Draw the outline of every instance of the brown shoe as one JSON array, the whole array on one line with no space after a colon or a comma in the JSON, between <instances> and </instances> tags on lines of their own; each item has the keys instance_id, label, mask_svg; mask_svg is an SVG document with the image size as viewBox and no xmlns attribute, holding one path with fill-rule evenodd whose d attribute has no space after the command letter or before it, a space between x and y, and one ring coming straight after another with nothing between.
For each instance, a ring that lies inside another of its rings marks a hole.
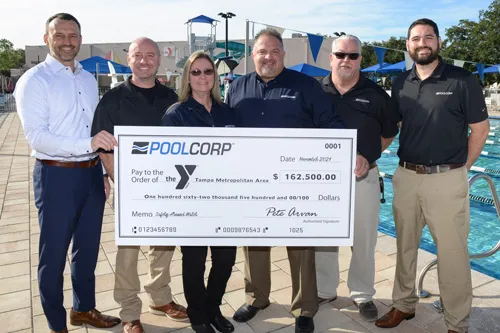
<instances>
[{"instance_id":1,"label":"brown shoe","mask_svg":"<svg viewBox=\"0 0 500 333\"><path fill-rule=\"evenodd\" d=\"M173 301L168 304L162 306L156 307L150 306L149 308L149 312L156 315L165 315L169 318L174 321L184 321L188 320L188 317L186 308L181 305L177 304Z\"/></svg>"},{"instance_id":2,"label":"brown shoe","mask_svg":"<svg viewBox=\"0 0 500 333\"><path fill-rule=\"evenodd\" d=\"M414 318L415 317L415 313L407 313L400 311L393 307L389 312L375 322L375 326L382 328L392 328L397 326L404 320L409 320Z\"/></svg>"},{"instance_id":3,"label":"brown shoe","mask_svg":"<svg viewBox=\"0 0 500 333\"><path fill-rule=\"evenodd\" d=\"M118 325L121 321L119 318L105 315L102 315L98 310L94 309L87 312L78 312L71 309L70 312L70 321L71 325L76 326L80 326L83 324L87 324L97 328L109 328Z\"/></svg>"},{"instance_id":4,"label":"brown shoe","mask_svg":"<svg viewBox=\"0 0 500 333\"><path fill-rule=\"evenodd\" d=\"M57 331L50 330L50 333L68 333L68 329L67 328L63 328L65 329Z\"/></svg>"},{"instance_id":5,"label":"brown shoe","mask_svg":"<svg viewBox=\"0 0 500 333\"><path fill-rule=\"evenodd\" d=\"M141 320L133 320L135 321L127 322L122 322L122 332L125 333L144 333L144 330L140 321Z\"/></svg>"}]
</instances>

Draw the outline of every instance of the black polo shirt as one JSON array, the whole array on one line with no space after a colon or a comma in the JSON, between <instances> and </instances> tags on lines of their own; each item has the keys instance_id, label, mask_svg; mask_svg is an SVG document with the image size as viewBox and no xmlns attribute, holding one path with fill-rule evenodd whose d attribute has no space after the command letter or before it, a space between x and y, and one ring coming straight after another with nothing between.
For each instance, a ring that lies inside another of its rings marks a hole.
<instances>
[{"instance_id":1,"label":"black polo shirt","mask_svg":"<svg viewBox=\"0 0 500 333\"><path fill-rule=\"evenodd\" d=\"M144 93L143 89L137 87L131 83L129 77L124 83L108 91L101 99L95 111L92 127L91 135L93 136L102 130L105 130L112 134L114 133L114 126L161 126L161 121L166 109L176 102L178 98L174 91L164 86L157 82L153 88ZM154 96L152 103L147 100Z\"/></svg>"},{"instance_id":2,"label":"black polo shirt","mask_svg":"<svg viewBox=\"0 0 500 333\"><path fill-rule=\"evenodd\" d=\"M215 127L236 126L236 118L234 112L224 103L218 103L213 99L210 113L207 111L204 106L191 97L185 102L175 104L168 109L162 120L162 124L165 126L178 126L201 127Z\"/></svg>"},{"instance_id":3,"label":"black polo shirt","mask_svg":"<svg viewBox=\"0 0 500 333\"><path fill-rule=\"evenodd\" d=\"M375 162L381 155L382 146L381 143L381 136L385 138L391 138L397 135L398 131L397 121L394 119L395 105L388 94L380 87L375 83L361 75L358 81L352 88L342 95L338 91L332 82L330 74L322 79L322 85L325 92L329 95L337 113L340 117L347 128L352 129L357 129L357 150L371 163Z\"/></svg>"},{"instance_id":4,"label":"black polo shirt","mask_svg":"<svg viewBox=\"0 0 500 333\"><path fill-rule=\"evenodd\" d=\"M392 96L398 105L397 119L403 121L400 135L398 155L403 162L425 165L456 164L466 163L468 151L468 124L480 122L488 118L488 115L482 90L476 78L468 71L462 68L444 63L441 58L438 65L430 77L422 81L418 76L415 68L398 76L393 83Z\"/></svg>"},{"instance_id":5,"label":"black polo shirt","mask_svg":"<svg viewBox=\"0 0 500 333\"><path fill-rule=\"evenodd\" d=\"M266 83L254 72L241 77L232 82L228 90L227 104L234 109L242 127L287 128L345 128L339 117L335 112L333 105L317 80L304 74L285 68L277 77Z\"/></svg>"}]
</instances>

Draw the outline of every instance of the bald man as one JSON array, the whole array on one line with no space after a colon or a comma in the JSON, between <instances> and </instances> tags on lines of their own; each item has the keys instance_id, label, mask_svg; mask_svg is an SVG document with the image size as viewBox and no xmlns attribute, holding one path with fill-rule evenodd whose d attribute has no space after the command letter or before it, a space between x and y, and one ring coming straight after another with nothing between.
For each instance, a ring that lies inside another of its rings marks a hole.
<instances>
[{"instance_id":1,"label":"bald man","mask_svg":"<svg viewBox=\"0 0 500 333\"><path fill-rule=\"evenodd\" d=\"M162 85L155 79L160 63L160 53L158 45L149 38L141 37L132 42L128 51L127 60L133 74L122 84L112 89L104 95L97 107L92 126L92 133L97 133L104 129L113 134L115 125L130 126L160 126L163 114L166 109L177 101L177 95L170 89ZM144 332L140 319L142 303L138 295L140 291L140 284L137 267L138 263L139 247L135 246L119 246L116 258L114 300L121 305L120 315L124 333L140 333ZM144 287L149 297L149 311L156 315L164 315L175 321L184 321L188 320L186 309L173 301L170 286L170 265L175 246L156 246L149 249L149 282ZM109 177L114 181L114 164L113 151L102 151L98 152Z\"/></svg>"}]
</instances>

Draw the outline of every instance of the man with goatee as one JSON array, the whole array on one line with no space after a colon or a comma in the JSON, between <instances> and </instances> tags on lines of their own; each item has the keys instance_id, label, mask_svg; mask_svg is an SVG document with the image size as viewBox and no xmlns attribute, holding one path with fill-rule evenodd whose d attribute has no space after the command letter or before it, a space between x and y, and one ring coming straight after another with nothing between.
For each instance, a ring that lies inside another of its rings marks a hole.
<instances>
[{"instance_id":1,"label":"man with goatee","mask_svg":"<svg viewBox=\"0 0 500 333\"><path fill-rule=\"evenodd\" d=\"M470 229L468 171L479 156L489 132L488 114L481 88L476 78L467 70L447 64L438 56L442 45L437 24L431 20L423 18L413 22L408 30L407 50L415 63L414 67L397 77L392 87L392 97L398 105L396 116L401 125L398 155L400 159L398 167L393 177L394 196L393 207L397 238L397 260L393 296L393 306L390 311L376 322L376 327L391 328L414 317L418 300L415 290L417 255L423 228L427 225L437 247L439 286L445 322L449 332L467 333L472 301L471 269L467 242Z\"/></svg>"}]
</instances>

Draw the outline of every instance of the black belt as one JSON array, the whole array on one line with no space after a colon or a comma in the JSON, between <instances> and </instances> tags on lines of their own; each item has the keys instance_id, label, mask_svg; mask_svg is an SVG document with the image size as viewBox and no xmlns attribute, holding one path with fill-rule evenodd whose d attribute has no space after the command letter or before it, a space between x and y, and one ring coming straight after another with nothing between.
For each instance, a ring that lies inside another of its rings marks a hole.
<instances>
[{"instance_id":1,"label":"black belt","mask_svg":"<svg viewBox=\"0 0 500 333\"><path fill-rule=\"evenodd\" d=\"M404 168L414 171L418 174L429 174L440 173L463 167L466 164L445 164L429 166L421 165L416 165L411 163L400 161L399 160L399 165L403 167Z\"/></svg>"},{"instance_id":2,"label":"black belt","mask_svg":"<svg viewBox=\"0 0 500 333\"><path fill-rule=\"evenodd\" d=\"M96 166L99 160L99 157L95 157L94 159L85 161L79 161L73 162L65 161L47 160L43 160L37 159L37 162L38 161L45 165L52 166L67 168L90 168Z\"/></svg>"},{"instance_id":3,"label":"black belt","mask_svg":"<svg viewBox=\"0 0 500 333\"><path fill-rule=\"evenodd\" d=\"M377 163L375 162L371 163L369 165L369 170L373 169L373 168L377 167Z\"/></svg>"}]
</instances>

